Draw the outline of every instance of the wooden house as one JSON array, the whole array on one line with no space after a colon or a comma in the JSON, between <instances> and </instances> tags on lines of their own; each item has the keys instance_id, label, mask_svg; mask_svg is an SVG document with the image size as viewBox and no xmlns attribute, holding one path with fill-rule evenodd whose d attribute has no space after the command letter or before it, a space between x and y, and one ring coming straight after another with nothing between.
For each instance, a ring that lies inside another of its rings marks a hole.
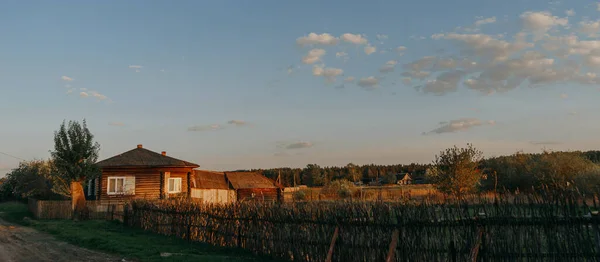
<instances>
[{"instance_id":1,"label":"wooden house","mask_svg":"<svg viewBox=\"0 0 600 262\"><path fill-rule=\"evenodd\" d=\"M405 185L412 184L412 178L409 173L402 173L400 174L401 178L397 181L397 184L401 185Z\"/></svg>"},{"instance_id":2,"label":"wooden house","mask_svg":"<svg viewBox=\"0 0 600 262\"><path fill-rule=\"evenodd\" d=\"M191 196L196 200L209 203L227 203L239 201L262 201L269 202L282 201L283 197L283 187L276 182L260 174L252 172L222 172L199 170L194 170L194 177L191 192Z\"/></svg>"},{"instance_id":3,"label":"wooden house","mask_svg":"<svg viewBox=\"0 0 600 262\"><path fill-rule=\"evenodd\" d=\"M236 192L231 187L227 181L224 172L201 170L194 170L193 173L191 197L195 200L207 203L219 203L221 204L235 202L236 200Z\"/></svg>"},{"instance_id":4,"label":"wooden house","mask_svg":"<svg viewBox=\"0 0 600 262\"><path fill-rule=\"evenodd\" d=\"M158 153L146 149L140 144L134 149L101 161L97 163L101 170L101 176L93 181L88 181L88 198L98 200L108 200L153 199L164 199L179 196L189 196L191 192L191 178L193 169L200 166L193 163L167 156L166 152Z\"/></svg>"},{"instance_id":5,"label":"wooden house","mask_svg":"<svg viewBox=\"0 0 600 262\"><path fill-rule=\"evenodd\" d=\"M283 187L274 181L260 174L253 172L225 172L225 177L232 189L235 190L237 201L254 201L279 202L283 200Z\"/></svg>"}]
</instances>

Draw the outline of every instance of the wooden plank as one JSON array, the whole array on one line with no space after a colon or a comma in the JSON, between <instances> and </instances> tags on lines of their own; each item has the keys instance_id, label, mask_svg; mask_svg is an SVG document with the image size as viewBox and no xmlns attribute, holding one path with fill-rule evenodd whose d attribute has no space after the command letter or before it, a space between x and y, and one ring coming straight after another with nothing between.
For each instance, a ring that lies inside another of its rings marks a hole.
<instances>
[{"instance_id":1,"label":"wooden plank","mask_svg":"<svg viewBox=\"0 0 600 262\"><path fill-rule=\"evenodd\" d=\"M398 240L399 236L399 231L396 227L393 232L391 241L389 246L388 253L386 260L386 262L390 262L393 260L395 253Z\"/></svg>"},{"instance_id":2,"label":"wooden plank","mask_svg":"<svg viewBox=\"0 0 600 262\"><path fill-rule=\"evenodd\" d=\"M478 230L478 236L476 242L471 251L471 257L473 262L479 261L478 260L478 256L481 244L482 243L483 229L481 226Z\"/></svg>"},{"instance_id":3,"label":"wooden plank","mask_svg":"<svg viewBox=\"0 0 600 262\"><path fill-rule=\"evenodd\" d=\"M327 257L326 262L331 262L332 258L333 252L335 245L337 239L339 234L339 226L336 226L329 249Z\"/></svg>"}]
</instances>

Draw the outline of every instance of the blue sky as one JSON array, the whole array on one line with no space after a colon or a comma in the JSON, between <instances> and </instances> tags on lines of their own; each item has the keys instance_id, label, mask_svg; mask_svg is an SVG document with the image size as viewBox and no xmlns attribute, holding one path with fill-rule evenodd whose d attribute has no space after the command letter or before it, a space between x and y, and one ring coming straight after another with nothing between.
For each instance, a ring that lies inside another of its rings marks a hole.
<instances>
[{"instance_id":1,"label":"blue sky","mask_svg":"<svg viewBox=\"0 0 600 262\"><path fill-rule=\"evenodd\" d=\"M449 146L472 143L489 156L523 151L538 152L543 148L562 150L587 150L600 148L599 102L600 28L598 3L591 1L420 1L409 3L394 1L158 1L8 1L0 11L0 113L4 124L0 130L0 152L25 159L47 158L53 146L53 134L63 120L85 120L101 145L101 160L142 144L147 148L200 164L202 168L222 170L287 166L300 167L310 163L328 165L430 162L436 153ZM0 174L18 165L18 159L0 153Z\"/></svg>"}]
</instances>

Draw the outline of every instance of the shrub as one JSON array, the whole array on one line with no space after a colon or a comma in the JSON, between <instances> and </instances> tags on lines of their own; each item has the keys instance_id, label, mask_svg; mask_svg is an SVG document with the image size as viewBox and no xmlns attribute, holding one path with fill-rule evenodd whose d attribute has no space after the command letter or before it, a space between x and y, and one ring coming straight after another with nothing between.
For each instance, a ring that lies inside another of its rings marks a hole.
<instances>
[{"instance_id":1,"label":"shrub","mask_svg":"<svg viewBox=\"0 0 600 262\"><path fill-rule=\"evenodd\" d=\"M336 195L340 197L341 198L346 198L352 196L356 190L356 186L351 182L347 180L343 179L339 180L337 180L330 183L322 188L321 193L321 194L326 195Z\"/></svg>"},{"instance_id":2,"label":"shrub","mask_svg":"<svg viewBox=\"0 0 600 262\"><path fill-rule=\"evenodd\" d=\"M302 201L306 200L307 196L305 191L304 190L300 190L293 193L293 199L295 200Z\"/></svg>"}]
</instances>

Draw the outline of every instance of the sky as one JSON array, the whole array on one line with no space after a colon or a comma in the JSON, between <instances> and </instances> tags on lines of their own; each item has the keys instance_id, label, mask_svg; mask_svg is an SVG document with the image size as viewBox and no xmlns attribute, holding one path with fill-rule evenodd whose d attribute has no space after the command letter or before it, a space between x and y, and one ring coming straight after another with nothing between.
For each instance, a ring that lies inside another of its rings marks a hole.
<instances>
[{"instance_id":1,"label":"sky","mask_svg":"<svg viewBox=\"0 0 600 262\"><path fill-rule=\"evenodd\" d=\"M148 149L199 164L202 169L225 170L282 167L303 167L312 162L321 165L430 163L441 149L471 143L489 156L549 150L592 150L600 148L600 102L600 2L590 1L430 1L223 1L5 1L0 12L0 175L17 166L20 160L48 159L53 148L53 134L64 120L85 121L101 146L100 161L143 144Z\"/></svg>"}]
</instances>

